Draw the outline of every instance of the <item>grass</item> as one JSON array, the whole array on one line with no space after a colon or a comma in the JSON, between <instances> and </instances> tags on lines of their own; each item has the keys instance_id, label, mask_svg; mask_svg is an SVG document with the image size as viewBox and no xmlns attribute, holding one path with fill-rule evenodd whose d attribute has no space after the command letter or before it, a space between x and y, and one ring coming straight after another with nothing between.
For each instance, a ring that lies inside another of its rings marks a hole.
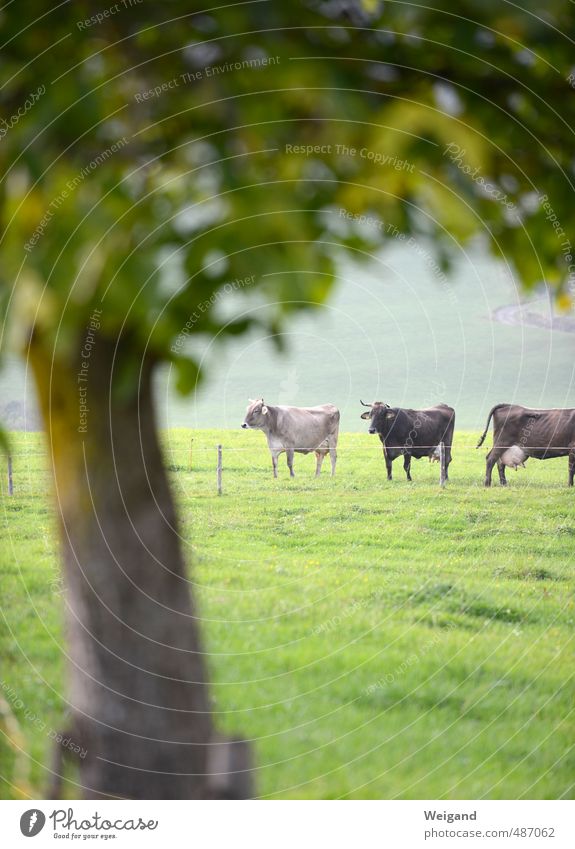
<instances>
[{"instance_id":1,"label":"grass","mask_svg":"<svg viewBox=\"0 0 575 849\"><path fill-rule=\"evenodd\" d=\"M193 470L189 465L190 431L175 428L164 433L166 462L180 509L182 530L203 618L218 726L254 740L258 794L267 798L572 798L575 762L572 748L575 492L566 488L567 460L529 461L525 470L508 472L509 488L483 489L484 451L475 451L476 433L457 434L450 485L439 489L437 464L412 462L413 484L406 483L400 459L394 465L394 482L387 483L378 440L366 434L341 434L337 477L313 478L314 458L296 455L296 480L289 480L284 457L275 482L263 436L253 431L198 431L193 434ZM0 727L5 732L12 717L18 722L21 754L0 734L1 796L41 795L46 785L51 730L62 728L65 648L62 629L62 602L47 463L39 434L15 434L14 497L2 493L3 544L1 548L0 691L5 703ZM215 445L224 444L224 495L215 492Z\"/></svg>"}]
</instances>

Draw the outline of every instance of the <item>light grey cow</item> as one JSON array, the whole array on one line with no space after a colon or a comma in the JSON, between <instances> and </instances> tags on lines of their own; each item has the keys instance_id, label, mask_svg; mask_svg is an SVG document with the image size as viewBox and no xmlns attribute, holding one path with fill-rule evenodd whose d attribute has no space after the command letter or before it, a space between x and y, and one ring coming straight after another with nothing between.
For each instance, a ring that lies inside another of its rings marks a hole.
<instances>
[{"instance_id":1,"label":"light grey cow","mask_svg":"<svg viewBox=\"0 0 575 849\"><path fill-rule=\"evenodd\" d=\"M316 470L316 477L320 475L324 457L330 453L332 477L335 473L337 453L336 454L340 416L339 410L333 405L329 404L313 407L302 408L298 407L266 405L263 399L250 400L242 427L262 430L266 436L272 459L274 477L277 477L277 462L279 454L286 452L290 476L294 478L293 463L295 452L306 454L314 451L317 459Z\"/></svg>"}]
</instances>

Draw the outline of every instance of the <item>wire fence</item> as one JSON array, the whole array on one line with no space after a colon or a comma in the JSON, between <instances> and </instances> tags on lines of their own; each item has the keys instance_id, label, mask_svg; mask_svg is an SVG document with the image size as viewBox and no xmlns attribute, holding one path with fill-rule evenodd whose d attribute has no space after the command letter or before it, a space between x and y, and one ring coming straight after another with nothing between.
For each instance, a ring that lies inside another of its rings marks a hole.
<instances>
[{"instance_id":1,"label":"wire fence","mask_svg":"<svg viewBox=\"0 0 575 849\"><path fill-rule=\"evenodd\" d=\"M524 445L517 443L506 445L497 443L497 449L521 448L523 450L543 451L547 452L556 451L575 452L575 444L566 446L548 445ZM400 445L386 446L387 448L395 450L417 450L421 449L438 450L440 443L428 444L413 443ZM373 444L334 446L338 452L343 454L352 451L361 451L368 453L373 450ZM47 457L49 452L42 450L33 450L25 449L17 454L18 458ZM223 450L238 453L248 452L253 454L255 446L237 446L222 443ZM217 452L218 444L209 445L193 445L193 453L200 451L210 453ZM301 447L289 449L301 453L312 453L317 450L328 451L329 447ZM468 448L477 449L475 441L464 445L460 442L454 447L458 452L462 449ZM172 446L168 443L165 450L173 450ZM177 446L180 451L188 450L184 447ZM480 448L487 450L487 446L480 446ZM282 448L282 453L287 449ZM453 449L453 445L449 446Z\"/></svg>"},{"instance_id":2,"label":"wire fence","mask_svg":"<svg viewBox=\"0 0 575 849\"><path fill-rule=\"evenodd\" d=\"M181 441L173 443L168 440L164 443L167 471L209 471L210 467L215 471L215 485L218 496L223 493L224 457L254 455L255 445L241 446L221 443L215 444L199 444L193 436L187 445ZM443 442L435 444L406 443L392 446L384 445L383 448L405 456L413 456L414 452L426 451L428 458L439 462L439 483L443 488L447 479L447 451L454 447ZM552 445L523 445L514 443L509 445L496 445L498 452L504 452L509 449L518 449L527 456L522 459L527 460L529 452L536 452L546 458L560 457L569 454L575 458L575 445L562 446ZM50 453L40 448L25 448L17 454L19 472L22 462L29 473L51 475L53 471L49 465L44 468L44 464L48 459ZM350 453L361 452L369 459L381 461L381 451L374 452L371 437L369 442L357 445L351 444L334 446L339 459ZM13 456L8 456L6 472L7 494L13 497L15 490L14 482L15 478ZM328 455L330 446L321 445L316 447L289 448L295 453L309 454L319 451ZM474 453L477 448L476 438L465 443L457 442L456 452L469 451ZM259 445L260 451L268 453L268 447L263 443ZM212 457L214 466L204 463ZM202 458L201 463L196 462L199 454ZM286 453L287 449L282 448L279 453ZM228 474L233 471L228 464ZM16 477L16 492L18 487Z\"/></svg>"}]
</instances>

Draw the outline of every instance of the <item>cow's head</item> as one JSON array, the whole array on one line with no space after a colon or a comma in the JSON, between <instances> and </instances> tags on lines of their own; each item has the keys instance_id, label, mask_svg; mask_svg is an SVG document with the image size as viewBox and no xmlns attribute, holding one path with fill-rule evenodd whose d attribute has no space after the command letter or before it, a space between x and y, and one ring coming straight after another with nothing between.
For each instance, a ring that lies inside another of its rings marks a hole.
<instances>
[{"instance_id":1,"label":"cow's head","mask_svg":"<svg viewBox=\"0 0 575 849\"><path fill-rule=\"evenodd\" d=\"M262 397L262 399L249 399L249 404L246 413L242 428L261 428L265 426L267 422L268 408L265 404Z\"/></svg>"},{"instance_id":2,"label":"cow's head","mask_svg":"<svg viewBox=\"0 0 575 849\"><path fill-rule=\"evenodd\" d=\"M389 429L387 425L387 418L390 408L388 404L380 401L376 401L370 404L360 401L362 405L368 408L365 412L360 415L362 419L370 420L369 434L374 434L378 432L383 433Z\"/></svg>"}]
</instances>

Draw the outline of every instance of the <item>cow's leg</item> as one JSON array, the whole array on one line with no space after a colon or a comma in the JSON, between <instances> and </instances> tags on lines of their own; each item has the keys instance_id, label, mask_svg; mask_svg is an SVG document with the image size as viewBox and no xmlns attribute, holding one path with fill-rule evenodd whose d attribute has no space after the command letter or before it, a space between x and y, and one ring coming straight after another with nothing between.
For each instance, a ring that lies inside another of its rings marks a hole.
<instances>
[{"instance_id":1,"label":"cow's leg","mask_svg":"<svg viewBox=\"0 0 575 849\"><path fill-rule=\"evenodd\" d=\"M572 487L574 485L575 467L575 448L571 448L568 459L569 463L569 469L568 486Z\"/></svg>"},{"instance_id":2,"label":"cow's leg","mask_svg":"<svg viewBox=\"0 0 575 849\"><path fill-rule=\"evenodd\" d=\"M410 473L411 459L411 455L406 453L404 455L404 469L406 473L407 479L408 481L412 481L411 475Z\"/></svg>"},{"instance_id":3,"label":"cow's leg","mask_svg":"<svg viewBox=\"0 0 575 849\"><path fill-rule=\"evenodd\" d=\"M287 449L286 452L287 463L290 473L290 477L295 477L293 469L294 454L294 450Z\"/></svg>"},{"instance_id":4,"label":"cow's leg","mask_svg":"<svg viewBox=\"0 0 575 849\"><path fill-rule=\"evenodd\" d=\"M498 470L500 483L501 486L507 486L507 481L505 471L505 464L498 460L497 463Z\"/></svg>"},{"instance_id":5,"label":"cow's leg","mask_svg":"<svg viewBox=\"0 0 575 849\"><path fill-rule=\"evenodd\" d=\"M449 478L448 474L449 466L452 460L451 448L446 446L444 454L445 460L445 480L447 481Z\"/></svg>"},{"instance_id":6,"label":"cow's leg","mask_svg":"<svg viewBox=\"0 0 575 849\"><path fill-rule=\"evenodd\" d=\"M320 477L323 460L326 454L320 450L316 450L316 471L315 476Z\"/></svg>"},{"instance_id":7,"label":"cow's leg","mask_svg":"<svg viewBox=\"0 0 575 849\"><path fill-rule=\"evenodd\" d=\"M335 474L337 456L337 452L335 447L330 447L329 451L330 455L331 465L331 472L332 478Z\"/></svg>"},{"instance_id":8,"label":"cow's leg","mask_svg":"<svg viewBox=\"0 0 575 849\"><path fill-rule=\"evenodd\" d=\"M500 455L500 452L497 452L493 447L486 457L486 465L485 486L490 488L492 480L492 471Z\"/></svg>"},{"instance_id":9,"label":"cow's leg","mask_svg":"<svg viewBox=\"0 0 575 849\"><path fill-rule=\"evenodd\" d=\"M272 462L274 479L278 477L278 469L277 471L278 463L278 457L280 452L272 452L271 457L272 455Z\"/></svg>"},{"instance_id":10,"label":"cow's leg","mask_svg":"<svg viewBox=\"0 0 575 849\"><path fill-rule=\"evenodd\" d=\"M386 464L387 476L387 480L390 481L392 480L392 459L387 453L383 448L384 459Z\"/></svg>"}]
</instances>

